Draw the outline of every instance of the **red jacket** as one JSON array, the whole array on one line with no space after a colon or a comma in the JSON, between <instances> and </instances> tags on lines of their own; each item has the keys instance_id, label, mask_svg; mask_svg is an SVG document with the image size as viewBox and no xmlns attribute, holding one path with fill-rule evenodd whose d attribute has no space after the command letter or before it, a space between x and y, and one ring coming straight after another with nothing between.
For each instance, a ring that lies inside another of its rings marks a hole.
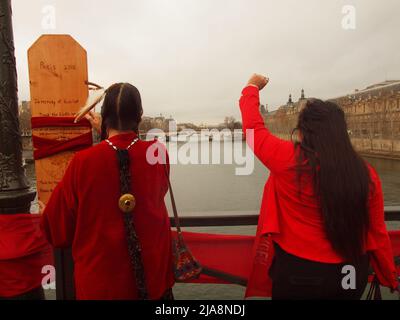
<instances>
[{"instance_id":1,"label":"red jacket","mask_svg":"<svg viewBox=\"0 0 400 320\"><path fill-rule=\"evenodd\" d=\"M243 130L253 130L254 134L250 132L246 134L248 142L261 162L270 170L270 176L265 186L260 213L258 232L258 246L263 240L259 238L271 234L271 239L276 242L286 251L301 258L324 263L338 263L345 262L343 258L334 251L325 233L319 205L314 195L311 177L302 180L302 197L299 199L295 165L296 167L295 148L292 142L280 139L269 132L259 112L259 91L256 87L248 86L243 90L240 105L243 121ZM374 169L369 166L371 179L374 187L369 200L370 226L367 236L366 251L370 252L372 265L379 278L381 284L393 288L397 288L397 276L390 241L384 219L384 205L381 184L378 176ZM256 250L257 262L263 250ZM264 248L269 245L264 243Z\"/></svg>"},{"instance_id":2,"label":"red jacket","mask_svg":"<svg viewBox=\"0 0 400 320\"><path fill-rule=\"evenodd\" d=\"M134 275L129 258L122 213L118 206L120 191L119 171L117 162L116 151L104 142L76 154L69 166L64 177L53 192L43 215L42 225L50 243L56 247L71 247L75 266L75 280L77 299L137 299L137 293ZM146 282L150 299L159 299L174 283L170 224L164 200L168 188L164 165L160 164L150 164L146 158L147 149L155 143L140 140L130 148L132 193L136 198L136 206L133 213L136 230L141 243ZM126 148L136 136L135 134L122 134L109 139L117 148Z\"/></svg>"}]
</instances>

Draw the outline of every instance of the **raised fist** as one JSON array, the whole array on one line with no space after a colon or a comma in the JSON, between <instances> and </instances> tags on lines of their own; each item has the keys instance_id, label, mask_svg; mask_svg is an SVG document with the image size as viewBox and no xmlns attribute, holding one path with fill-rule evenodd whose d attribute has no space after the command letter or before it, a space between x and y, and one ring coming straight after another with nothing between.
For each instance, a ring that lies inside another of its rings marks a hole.
<instances>
[{"instance_id":1,"label":"raised fist","mask_svg":"<svg viewBox=\"0 0 400 320\"><path fill-rule=\"evenodd\" d=\"M250 85L258 87L259 90L262 90L268 83L269 82L269 78L266 77L258 74L253 74L251 78L249 79L248 84L249 85Z\"/></svg>"}]
</instances>

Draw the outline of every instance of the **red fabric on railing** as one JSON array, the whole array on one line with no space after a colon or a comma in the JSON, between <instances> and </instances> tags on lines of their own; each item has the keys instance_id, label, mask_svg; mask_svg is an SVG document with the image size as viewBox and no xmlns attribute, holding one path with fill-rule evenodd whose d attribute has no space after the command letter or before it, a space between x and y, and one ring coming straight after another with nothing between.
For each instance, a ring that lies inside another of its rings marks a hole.
<instances>
[{"instance_id":1,"label":"red fabric on railing","mask_svg":"<svg viewBox=\"0 0 400 320\"><path fill-rule=\"evenodd\" d=\"M229 274L238 277L242 278L247 280L252 264L252 249L254 242L254 236L229 235L183 232L185 242L195 258L199 261L202 266ZM227 283L226 281L201 274L200 278L192 281L194 283ZM176 232L173 232L173 236L176 237Z\"/></svg>"},{"instance_id":2,"label":"red fabric on railing","mask_svg":"<svg viewBox=\"0 0 400 320\"><path fill-rule=\"evenodd\" d=\"M92 133L88 132L71 139L65 140L57 140L44 138L32 135L32 140L34 148L34 156L35 160L44 158L66 151L79 151L91 146L93 144ZM33 129L48 127L79 127L92 128L89 120L83 119L77 123L74 123L74 117L32 117L31 122Z\"/></svg>"},{"instance_id":3,"label":"red fabric on railing","mask_svg":"<svg viewBox=\"0 0 400 320\"><path fill-rule=\"evenodd\" d=\"M48 265L53 265L53 254L52 249L46 240L40 228L40 216L37 214L14 214L10 215L0 214L0 296L5 298L17 296L33 290L41 285L44 274L42 274L42 267Z\"/></svg>"}]
</instances>

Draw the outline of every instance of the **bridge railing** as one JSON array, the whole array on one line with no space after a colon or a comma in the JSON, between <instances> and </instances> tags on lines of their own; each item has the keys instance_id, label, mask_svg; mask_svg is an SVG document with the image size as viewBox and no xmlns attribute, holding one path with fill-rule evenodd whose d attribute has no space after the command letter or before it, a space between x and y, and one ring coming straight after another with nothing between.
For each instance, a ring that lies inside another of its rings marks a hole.
<instances>
[{"instance_id":1,"label":"bridge railing","mask_svg":"<svg viewBox=\"0 0 400 320\"><path fill-rule=\"evenodd\" d=\"M259 216L258 214L251 214L249 215L236 215L228 216L224 215L206 216L186 216L180 217L181 226L186 227L200 227L223 226L246 226L257 225ZM385 208L385 221L389 222L396 221L400 221L400 206L389 206ZM173 218L170 218L171 226L175 227L175 222Z\"/></svg>"}]
</instances>

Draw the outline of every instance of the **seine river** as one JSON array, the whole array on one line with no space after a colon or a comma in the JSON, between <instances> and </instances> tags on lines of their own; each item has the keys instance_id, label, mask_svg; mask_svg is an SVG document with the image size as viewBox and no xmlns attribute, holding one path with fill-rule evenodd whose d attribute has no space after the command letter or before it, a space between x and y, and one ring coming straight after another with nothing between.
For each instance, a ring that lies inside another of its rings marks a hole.
<instances>
[{"instance_id":1,"label":"seine river","mask_svg":"<svg viewBox=\"0 0 400 320\"><path fill-rule=\"evenodd\" d=\"M259 161L255 159L253 174L240 176L235 174L236 164L172 164L171 169L171 178L178 209L181 216L192 215L255 214L259 209L263 188L269 172ZM244 294L244 289L235 285L197 285L177 284L174 290L177 299L242 299ZM373 165L381 177L385 199L385 205L400 205L400 161L371 158L367 158L368 162ZM255 234L255 227L223 227L189 228L190 231L215 233L236 234ZM34 184L34 166L30 164L26 166L28 178ZM388 223L389 229L400 229L400 223ZM389 294L385 293L385 298L394 298ZM169 197L165 199L169 206Z\"/></svg>"}]
</instances>

